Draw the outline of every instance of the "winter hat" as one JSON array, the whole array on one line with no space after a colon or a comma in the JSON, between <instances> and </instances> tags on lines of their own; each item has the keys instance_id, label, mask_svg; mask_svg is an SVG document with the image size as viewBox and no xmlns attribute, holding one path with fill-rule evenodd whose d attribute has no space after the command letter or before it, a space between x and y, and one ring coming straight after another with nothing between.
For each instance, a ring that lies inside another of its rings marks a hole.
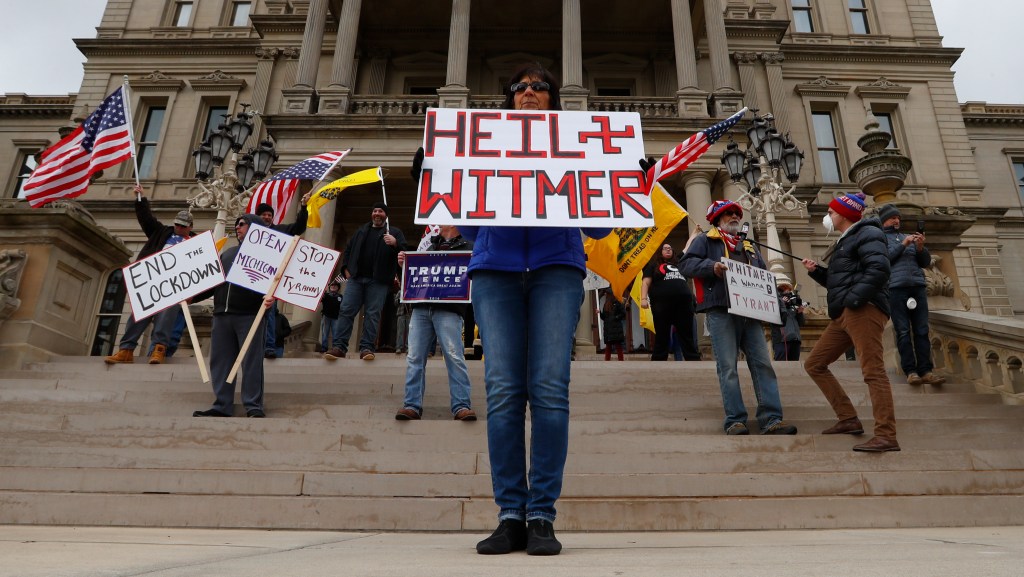
<instances>
[{"instance_id":1,"label":"winter hat","mask_svg":"<svg viewBox=\"0 0 1024 577\"><path fill-rule=\"evenodd\" d=\"M266 203L259 203L256 208L257 209L253 212L257 215L261 215L265 212L270 212L272 216L275 212L274 209L270 204Z\"/></svg>"},{"instance_id":2,"label":"winter hat","mask_svg":"<svg viewBox=\"0 0 1024 577\"><path fill-rule=\"evenodd\" d=\"M372 209L378 209L378 208L382 209L385 213L386 214L388 214L388 209L387 205L383 202L381 201L377 201L379 202L375 202L372 206Z\"/></svg>"},{"instance_id":3,"label":"winter hat","mask_svg":"<svg viewBox=\"0 0 1024 577\"><path fill-rule=\"evenodd\" d=\"M741 218L743 214L742 207L733 201L727 199L715 201L708 207L706 217L708 222L714 224L719 217L730 208L739 211Z\"/></svg>"},{"instance_id":4,"label":"winter hat","mask_svg":"<svg viewBox=\"0 0 1024 577\"><path fill-rule=\"evenodd\" d=\"M885 204L878 208L877 214L882 223L894 217L900 217L901 215L899 210L894 204Z\"/></svg>"},{"instance_id":5,"label":"winter hat","mask_svg":"<svg viewBox=\"0 0 1024 577\"><path fill-rule=\"evenodd\" d=\"M865 195L860 192L852 194L847 194L833 199L829 204L829 208L853 223L858 222L862 217L865 206Z\"/></svg>"}]
</instances>

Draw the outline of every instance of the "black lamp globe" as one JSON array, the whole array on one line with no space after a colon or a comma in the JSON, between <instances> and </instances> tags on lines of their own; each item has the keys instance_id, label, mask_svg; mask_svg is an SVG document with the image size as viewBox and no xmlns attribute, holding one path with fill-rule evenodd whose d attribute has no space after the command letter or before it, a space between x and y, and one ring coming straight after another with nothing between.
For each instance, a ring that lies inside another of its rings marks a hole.
<instances>
[{"instance_id":1,"label":"black lamp globe","mask_svg":"<svg viewBox=\"0 0 1024 577\"><path fill-rule=\"evenodd\" d=\"M732 180L738 182L743 179L743 172L746 155L741 151L735 142L730 142L723 153L721 159L721 163L726 166Z\"/></svg>"},{"instance_id":2,"label":"black lamp globe","mask_svg":"<svg viewBox=\"0 0 1024 577\"><path fill-rule=\"evenodd\" d=\"M193 155L196 171L195 178L202 181L209 178L212 168L212 155L211 150L207 143L203 143L197 149L193 151Z\"/></svg>"},{"instance_id":3,"label":"black lamp globe","mask_svg":"<svg viewBox=\"0 0 1024 577\"><path fill-rule=\"evenodd\" d=\"M272 165L279 157L276 151L273 141L268 138L262 141L258 149L252 153L252 157L255 177L261 180L268 174Z\"/></svg>"}]
</instances>

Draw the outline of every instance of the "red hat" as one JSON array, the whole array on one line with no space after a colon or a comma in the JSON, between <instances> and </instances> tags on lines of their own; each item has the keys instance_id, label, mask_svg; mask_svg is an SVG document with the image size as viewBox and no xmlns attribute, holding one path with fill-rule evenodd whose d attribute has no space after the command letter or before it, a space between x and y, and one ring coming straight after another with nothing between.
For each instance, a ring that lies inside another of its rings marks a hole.
<instances>
[{"instance_id":1,"label":"red hat","mask_svg":"<svg viewBox=\"0 0 1024 577\"><path fill-rule=\"evenodd\" d=\"M854 223L860 220L866 206L864 193L859 192L852 194L847 194L833 199L829 204L829 208Z\"/></svg>"},{"instance_id":2,"label":"red hat","mask_svg":"<svg viewBox=\"0 0 1024 577\"><path fill-rule=\"evenodd\" d=\"M743 214L742 206L730 200L719 200L714 202L708 207L706 217L708 222L713 224L727 209L732 208L739 211L741 218Z\"/></svg>"}]
</instances>

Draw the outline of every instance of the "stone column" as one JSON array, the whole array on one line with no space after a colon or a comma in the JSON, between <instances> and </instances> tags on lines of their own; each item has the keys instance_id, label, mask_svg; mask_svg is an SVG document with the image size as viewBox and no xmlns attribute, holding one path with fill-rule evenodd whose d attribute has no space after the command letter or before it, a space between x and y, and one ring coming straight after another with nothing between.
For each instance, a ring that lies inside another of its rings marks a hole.
<instances>
[{"instance_id":1,"label":"stone column","mask_svg":"<svg viewBox=\"0 0 1024 577\"><path fill-rule=\"evenodd\" d=\"M771 111L775 118L775 125L779 132L784 134L790 131L788 112L786 104L787 100L783 81L782 64L785 58L784 54L780 52L765 52L759 54L766 68L771 106Z\"/></svg>"},{"instance_id":2,"label":"stone column","mask_svg":"<svg viewBox=\"0 0 1024 577\"><path fill-rule=\"evenodd\" d=\"M319 113L324 114L343 114L348 113L353 81L354 63L360 13L362 0L344 0L336 40L332 65L331 77L329 86L320 90Z\"/></svg>"},{"instance_id":3,"label":"stone column","mask_svg":"<svg viewBox=\"0 0 1024 577\"><path fill-rule=\"evenodd\" d=\"M745 100L744 104L749 107L764 110L764 104L760 100L756 86L757 70L757 66L760 62L758 53L754 52L736 52L732 56L738 66L740 76L741 88L745 96Z\"/></svg>"},{"instance_id":4,"label":"stone column","mask_svg":"<svg viewBox=\"0 0 1024 577\"><path fill-rule=\"evenodd\" d=\"M328 6L328 0L310 0L306 21L295 84L290 88L282 91L284 99L282 114L307 114L312 112L312 105L315 95L315 86L322 46Z\"/></svg>"},{"instance_id":5,"label":"stone column","mask_svg":"<svg viewBox=\"0 0 1024 577\"><path fill-rule=\"evenodd\" d=\"M698 86L698 80L695 49L689 0L672 0L671 6L674 37L674 54L676 65L678 88L676 93L677 101L677 115L682 118L708 118L707 99L708 93L700 90Z\"/></svg>"},{"instance_id":6,"label":"stone column","mask_svg":"<svg viewBox=\"0 0 1024 577\"><path fill-rule=\"evenodd\" d=\"M438 90L440 107L457 108L468 108L469 90L466 85L469 46L470 24L470 12L471 4L470 0L452 0L451 26L450 30L446 77L446 85Z\"/></svg>"},{"instance_id":7,"label":"stone column","mask_svg":"<svg viewBox=\"0 0 1024 577\"><path fill-rule=\"evenodd\" d=\"M742 94L735 90L732 86L729 58L729 50L721 0L704 0L705 19L713 81L713 88L714 112L717 117L728 116L739 110L742 104Z\"/></svg>"},{"instance_id":8,"label":"stone column","mask_svg":"<svg viewBox=\"0 0 1024 577\"><path fill-rule=\"evenodd\" d=\"M706 230L705 220L706 210L711 205L712 191L711 185L712 175L705 172L684 172L682 179L686 197L686 209L690 216L687 220L688 231L692 233L696 225L700 224Z\"/></svg>"},{"instance_id":9,"label":"stone column","mask_svg":"<svg viewBox=\"0 0 1024 577\"><path fill-rule=\"evenodd\" d=\"M563 9L562 52L563 56L562 69L562 88L560 92L561 105L564 110L586 110L589 91L583 85L581 19L580 0L563 0L562 5Z\"/></svg>"}]
</instances>

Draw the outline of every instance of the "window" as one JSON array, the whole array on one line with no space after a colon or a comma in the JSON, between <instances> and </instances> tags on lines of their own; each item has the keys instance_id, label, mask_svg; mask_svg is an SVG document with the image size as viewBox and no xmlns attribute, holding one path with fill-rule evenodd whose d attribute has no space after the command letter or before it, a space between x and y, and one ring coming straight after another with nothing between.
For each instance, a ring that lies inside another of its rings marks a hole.
<instances>
[{"instance_id":1,"label":"window","mask_svg":"<svg viewBox=\"0 0 1024 577\"><path fill-rule=\"evenodd\" d=\"M878 121L880 130L889 133L892 137L887 148L892 149L898 148L896 141L896 134L894 130L891 114L886 112L877 112L873 111L872 113Z\"/></svg>"},{"instance_id":2,"label":"window","mask_svg":"<svg viewBox=\"0 0 1024 577\"><path fill-rule=\"evenodd\" d=\"M138 169L140 178L150 178L155 177L156 151L166 110L166 106L153 106L148 109L142 133L138 141Z\"/></svg>"},{"instance_id":3,"label":"window","mask_svg":"<svg viewBox=\"0 0 1024 577\"><path fill-rule=\"evenodd\" d=\"M175 3L172 18L171 25L175 27L188 27L190 23L193 6L193 2L187 1L179 1Z\"/></svg>"},{"instance_id":4,"label":"window","mask_svg":"<svg viewBox=\"0 0 1024 577\"><path fill-rule=\"evenodd\" d=\"M839 161L839 150L833 124L831 112L813 112L812 115L818 159L820 167L822 182L831 183L842 182Z\"/></svg>"},{"instance_id":5,"label":"window","mask_svg":"<svg viewBox=\"0 0 1024 577\"><path fill-rule=\"evenodd\" d=\"M1015 175L1015 179L1021 199L1024 200L1024 161L1017 161L1013 163Z\"/></svg>"},{"instance_id":6,"label":"window","mask_svg":"<svg viewBox=\"0 0 1024 577\"><path fill-rule=\"evenodd\" d=\"M814 31L812 20L810 0L791 0L791 4L793 13L794 32L810 33Z\"/></svg>"},{"instance_id":7,"label":"window","mask_svg":"<svg viewBox=\"0 0 1024 577\"><path fill-rule=\"evenodd\" d=\"M226 124L228 119L224 117L228 116L228 107L220 105L211 105L208 110L204 130L200 136L200 141L205 140L207 136L216 131L221 124Z\"/></svg>"},{"instance_id":8,"label":"window","mask_svg":"<svg viewBox=\"0 0 1024 577\"><path fill-rule=\"evenodd\" d=\"M37 166L35 156L39 151L24 150L21 153L23 159L16 178L16 182L12 197L20 199L25 197L25 193L23 187L28 178Z\"/></svg>"},{"instance_id":9,"label":"window","mask_svg":"<svg viewBox=\"0 0 1024 577\"><path fill-rule=\"evenodd\" d=\"M866 0L848 0L848 4L852 27L852 31L856 34L869 34L870 30L868 22L868 12L866 4Z\"/></svg>"},{"instance_id":10,"label":"window","mask_svg":"<svg viewBox=\"0 0 1024 577\"><path fill-rule=\"evenodd\" d=\"M98 323L91 354L102 356L112 354L117 342L117 332L125 299L126 293L121 269L116 269L110 275L104 289L103 298L98 314Z\"/></svg>"},{"instance_id":11,"label":"window","mask_svg":"<svg viewBox=\"0 0 1024 577\"><path fill-rule=\"evenodd\" d=\"M250 13L252 2L234 2L232 6L229 26L242 27L248 26L248 18Z\"/></svg>"}]
</instances>

